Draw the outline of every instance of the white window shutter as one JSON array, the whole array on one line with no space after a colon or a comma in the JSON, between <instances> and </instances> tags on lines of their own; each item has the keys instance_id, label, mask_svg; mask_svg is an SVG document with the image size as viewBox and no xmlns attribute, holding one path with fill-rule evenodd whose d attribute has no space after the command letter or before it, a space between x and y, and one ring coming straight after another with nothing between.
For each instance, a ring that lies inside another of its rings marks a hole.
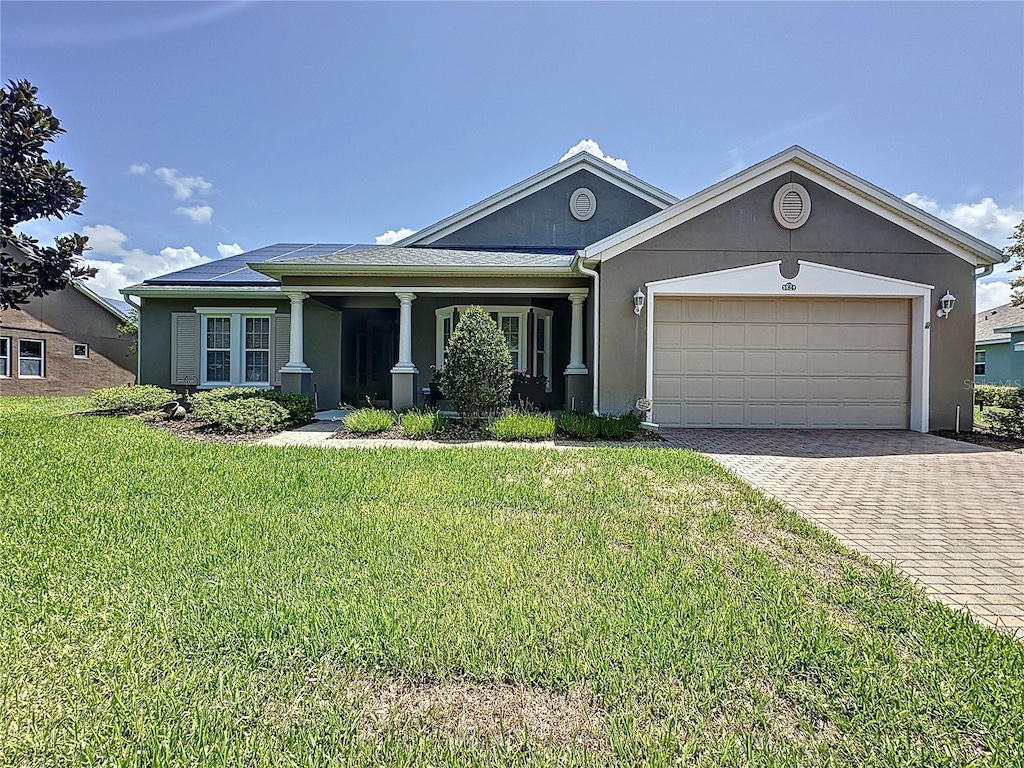
<instances>
[{"instance_id":1,"label":"white window shutter","mask_svg":"<svg viewBox=\"0 0 1024 768\"><path fill-rule=\"evenodd\" d=\"M199 386L199 364L200 318L198 314L186 312L176 312L172 314L171 333L171 384L179 385Z\"/></svg>"},{"instance_id":2,"label":"white window shutter","mask_svg":"<svg viewBox=\"0 0 1024 768\"><path fill-rule=\"evenodd\" d=\"M281 382L280 368L284 366L290 359L290 314L274 314L273 319L273 334L270 364L271 370L271 381L274 386L280 386Z\"/></svg>"}]
</instances>

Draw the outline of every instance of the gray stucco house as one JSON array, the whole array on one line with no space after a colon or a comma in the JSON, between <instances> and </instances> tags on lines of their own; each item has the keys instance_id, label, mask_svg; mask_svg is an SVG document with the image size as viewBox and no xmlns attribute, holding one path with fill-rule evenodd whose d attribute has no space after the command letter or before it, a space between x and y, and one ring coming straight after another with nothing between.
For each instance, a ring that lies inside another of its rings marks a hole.
<instances>
[{"instance_id":1,"label":"gray stucco house","mask_svg":"<svg viewBox=\"0 0 1024 768\"><path fill-rule=\"evenodd\" d=\"M975 351L975 384L1001 384L1024 387L1024 306L1016 307L1006 304L976 314Z\"/></svg>"},{"instance_id":2,"label":"gray stucco house","mask_svg":"<svg viewBox=\"0 0 1024 768\"><path fill-rule=\"evenodd\" d=\"M972 413L975 280L1005 258L1000 251L799 147L793 147L682 201L588 154L576 155L390 246L283 243L149 280L122 292L140 298L140 382L176 387L269 386L316 392L320 408L370 397L401 407L417 402L434 366L443 366L445 341L466 305L485 306L505 333L516 367L548 378L552 405L621 413L642 398L652 401L651 423L666 426L951 429L958 404L965 419ZM942 297L958 297L952 312L940 313Z\"/></svg>"}]
</instances>

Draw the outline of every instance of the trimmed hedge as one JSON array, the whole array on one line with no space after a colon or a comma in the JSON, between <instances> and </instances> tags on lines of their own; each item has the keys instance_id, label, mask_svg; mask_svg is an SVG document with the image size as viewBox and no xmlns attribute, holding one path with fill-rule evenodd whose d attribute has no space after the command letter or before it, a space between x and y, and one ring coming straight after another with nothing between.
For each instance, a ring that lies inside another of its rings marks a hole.
<instances>
[{"instance_id":1,"label":"trimmed hedge","mask_svg":"<svg viewBox=\"0 0 1024 768\"><path fill-rule=\"evenodd\" d=\"M974 392L974 402L981 407L1013 408L1019 403L1024 401L1024 387L983 384L976 384Z\"/></svg>"},{"instance_id":2,"label":"trimmed hedge","mask_svg":"<svg viewBox=\"0 0 1024 768\"><path fill-rule=\"evenodd\" d=\"M217 423L216 418L226 412L218 410L212 412L210 408L217 403L255 399L270 402L282 408L287 415L283 426L299 426L309 423L315 416L315 402L312 396L295 393L284 393L278 390L259 389L248 387L230 387L195 393L188 398L191 409L197 418L213 423Z\"/></svg>"},{"instance_id":3,"label":"trimmed hedge","mask_svg":"<svg viewBox=\"0 0 1024 768\"><path fill-rule=\"evenodd\" d=\"M352 431L362 434L373 434L387 430L395 424L395 416L391 411L375 408L364 408L353 411L344 417L343 422L346 427Z\"/></svg>"},{"instance_id":4,"label":"trimmed hedge","mask_svg":"<svg viewBox=\"0 0 1024 768\"><path fill-rule=\"evenodd\" d=\"M428 411L424 412L413 410L402 414L400 421L402 429L409 438L418 438L442 433L447 425L448 421L447 417L439 412Z\"/></svg>"},{"instance_id":5,"label":"trimmed hedge","mask_svg":"<svg viewBox=\"0 0 1024 768\"><path fill-rule=\"evenodd\" d=\"M553 437L555 433L555 422L551 414L542 414L510 411L494 419L487 425L486 430L497 439L505 441L524 440L535 440Z\"/></svg>"},{"instance_id":6,"label":"trimmed hedge","mask_svg":"<svg viewBox=\"0 0 1024 768\"><path fill-rule=\"evenodd\" d=\"M223 431L233 433L244 433L279 430L285 427L289 420L289 414L286 408L266 398L237 398L235 399L215 399L202 405L203 419Z\"/></svg>"},{"instance_id":7,"label":"trimmed hedge","mask_svg":"<svg viewBox=\"0 0 1024 768\"><path fill-rule=\"evenodd\" d=\"M93 392L90 399L92 404L96 410L108 410L124 414L138 414L158 409L167 403L178 399L178 395L171 390L152 385L132 385L104 388Z\"/></svg>"}]
</instances>

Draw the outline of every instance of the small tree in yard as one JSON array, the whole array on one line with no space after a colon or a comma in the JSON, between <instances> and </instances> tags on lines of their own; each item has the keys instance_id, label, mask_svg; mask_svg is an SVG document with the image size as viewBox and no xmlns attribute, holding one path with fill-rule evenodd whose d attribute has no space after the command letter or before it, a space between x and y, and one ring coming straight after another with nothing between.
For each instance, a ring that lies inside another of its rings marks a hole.
<instances>
[{"instance_id":1,"label":"small tree in yard","mask_svg":"<svg viewBox=\"0 0 1024 768\"><path fill-rule=\"evenodd\" d=\"M1016 227L1010 239L1012 243L1004 249L1004 253L1008 256L1011 262L1010 271L1019 271L1024 270L1024 219ZM1011 295L1011 301L1014 306L1024 305L1024 275L1012 279L1010 283L1014 290Z\"/></svg>"},{"instance_id":2,"label":"small tree in yard","mask_svg":"<svg viewBox=\"0 0 1024 768\"><path fill-rule=\"evenodd\" d=\"M513 367L506 339L498 327L482 308L474 306L467 309L461 316L449 339L443 369L439 372L438 383L454 409L469 423L477 423L483 414L507 404L511 393Z\"/></svg>"}]
</instances>

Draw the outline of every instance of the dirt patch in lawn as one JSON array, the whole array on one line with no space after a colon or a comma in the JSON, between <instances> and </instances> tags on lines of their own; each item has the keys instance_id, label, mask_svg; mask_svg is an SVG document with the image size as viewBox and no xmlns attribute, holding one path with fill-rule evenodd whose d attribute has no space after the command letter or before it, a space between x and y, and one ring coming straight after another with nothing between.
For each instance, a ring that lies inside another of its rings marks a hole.
<instances>
[{"instance_id":1,"label":"dirt patch in lawn","mask_svg":"<svg viewBox=\"0 0 1024 768\"><path fill-rule=\"evenodd\" d=\"M1024 439L999 436L987 431L977 429L972 432L956 432L952 430L940 430L932 431L931 434L950 439L957 440L997 450L1016 452L1024 454Z\"/></svg>"}]
</instances>

